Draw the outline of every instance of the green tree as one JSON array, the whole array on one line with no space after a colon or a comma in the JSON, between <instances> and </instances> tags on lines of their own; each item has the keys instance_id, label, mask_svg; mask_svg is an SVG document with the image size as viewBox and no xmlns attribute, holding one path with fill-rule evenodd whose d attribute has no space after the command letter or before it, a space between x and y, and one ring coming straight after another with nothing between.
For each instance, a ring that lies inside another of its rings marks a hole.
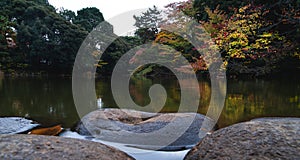
<instances>
[{"instance_id":1,"label":"green tree","mask_svg":"<svg viewBox=\"0 0 300 160\"><path fill-rule=\"evenodd\" d=\"M73 23L73 21L74 21L76 17L75 12L73 12L73 11L62 8L59 10L59 14L67 21Z\"/></svg>"},{"instance_id":2,"label":"green tree","mask_svg":"<svg viewBox=\"0 0 300 160\"><path fill-rule=\"evenodd\" d=\"M250 5L242 7L230 18L220 19L212 23L204 22L205 27L210 27L215 28L217 32L211 32L214 40L223 56L225 65L227 67L228 71L239 74L250 74L256 76L265 75L277 70L277 63L286 56L286 51L289 49L286 45L285 37L272 29L266 30L271 24L262 17L267 13L262 12L260 8ZM217 10L217 13L210 12L208 8L207 10L209 17L220 16ZM222 27L217 27L220 23Z\"/></svg>"},{"instance_id":3,"label":"green tree","mask_svg":"<svg viewBox=\"0 0 300 160\"><path fill-rule=\"evenodd\" d=\"M150 8L145 12L141 14L143 15L138 16L134 15L133 17L135 20L136 21L134 25L135 26L138 28L136 32L134 33L139 37L140 37L143 42L151 41L155 39L156 35L159 31L159 25L162 19L161 16L161 11L158 10L156 6L152 7L154 8Z\"/></svg>"},{"instance_id":4,"label":"green tree","mask_svg":"<svg viewBox=\"0 0 300 160\"><path fill-rule=\"evenodd\" d=\"M283 59L286 62L291 62L291 58L287 58L293 55L299 58L299 42L296 41L299 39L299 17L300 13L299 9L299 1L262 1L258 0L252 1L226 1L189 0L191 1L170 4L168 7L172 9L169 15L175 14L182 12L194 19L199 21L211 35L211 37L216 44L222 55L224 61L224 65L230 73L238 74L243 73L258 76L280 71ZM195 69L203 70L207 68L205 62L214 60L214 55L206 54L210 56L202 57L201 55L196 62L192 64ZM193 31L194 35L198 33L196 28L200 26L190 25L188 30ZM203 48L208 45L204 42ZM197 50L203 50L200 46ZM202 51L206 53L211 53L208 51Z\"/></svg>"},{"instance_id":5,"label":"green tree","mask_svg":"<svg viewBox=\"0 0 300 160\"><path fill-rule=\"evenodd\" d=\"M85 8L78 11L77 12L77 16L75 17L74 24L80 25L82 27L89 32L91 31L98 25L105 20L102 14L99 9L95 8L96 7L92 7L90 8Z\"/></svg>"},{"instance_id":6,"label":"green tree","mask_svg":"<svg viewBox=\"0 0 300 160\"><path fill-rule=\"evenodd\" d=\"M2 15L0 15L0 70L6 70L11 63L12 59L11 61L9 46L7 42L9 40L14 41L14 33L12 29L13 25L13 23L8 20L8 18Z\"/></svg>"},{"instance_id":7,"label":"green tree","mask_svg":"<svg viewBox=\"0 0 300 160\"><path fill-rule=\"evenodd\" d=\"M5 0L0 3L5 3L6 5L1 6L1 10L7 11L6 13L10 21L16 23L15 28L17 35L17 47L14 53L18 55L14 60L14 63L21 61L29 65L29 69L35 71L52 71L56 72L63 71L70 71L78 49L83 40L88 33L80 27L66 20L56 12L55 8L47 3L38 3L42 1L9 0Z\"/></svg>"},{"instance_id":8,"label":"green tree","mask_svg":"<svg viewBox=\"0 0 300 160\"><path fill-rule=\"evenodd\" d=\"M109 46L105 51L101 57L101 59L98 64L97 72L101 75L105 75L107 76L111 75L114 68L116 64L123 55L131 49L132 49L142 44L139 38L135 37L118 37L113 43L109 45Z\"/></svg>"},{"instance_id":9,"label":"green tree","mask_svg":"<svg viewBox=\"0 0 300 160\"><path fill-rule=\"evenodd\" d=\"M201 21L205 20L205 21L209 20L209 17L205 9L207 7L211 9L212 10L218 9L227 12L225 13L231 15L234 14L236 8L239 8L248 4L250 4L255 1L251 0L246 0L242 1L236 0L229 1L217 0L212 1L210 0L194 0L192 1L190 0L191 3L193 3L193 10L195 11L192 16L191 14L190 16L194 17L198 20L202 20ZM183 9L185 9L184 6Z\"/></svg>"},{"instance_id":10,"label":"green tree","mask_svg":"<svg viewBox=\"0 0 300 160\"><path fill-rule=\"evenodd\" d=\"M0 50L2 54L8 54L4 52L6 51L8 46L6 37L11 37L11 36L13 32L11 26L12 28L12 24L8 19L8 18L2 15L0 15Z\"/></svg>"}]
</instances>

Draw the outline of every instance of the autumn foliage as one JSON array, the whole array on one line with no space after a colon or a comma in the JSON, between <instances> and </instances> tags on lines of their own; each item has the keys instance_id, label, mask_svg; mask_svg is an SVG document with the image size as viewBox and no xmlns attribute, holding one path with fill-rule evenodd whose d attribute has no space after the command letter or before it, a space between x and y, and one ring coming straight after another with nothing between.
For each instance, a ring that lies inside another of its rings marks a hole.
<instances>
[{"instance_id":1,"label":"autumn foliage","mask_svg":"<svg viewBox=\"0 0 300 160\"><path fill-rule=\"evenodd\" d=\"M195 71L207 71L221 53L223 63L220 69L225 69L229 75L238 75L263 76L275 73L281 71L287 60L291 60L295 62L299 63L299 36L300 38L299 10L297 6L293 7L282 2L278 2L274 4L264 3L259 1L235 3L231 6L217 5L217 0L215 5L209 3L205 1L206 7L199 5L199 1L190 1L168 4L166 13L168 16L167 20L163 20L160 27L167 28L177 27L181 31L189 34L187 38L163 29L157 34L153 43L157 43L170 46L181 53L191 64ZM188 38L195 40L199 41L198 45L193 46L188 40ZM287 26L291 31L287 33ZM184 71L185 66L182 67L181 71ZM275 11L278 12L277 18ZM209 41L206 35L209 35ZM202 18L199 17L201 12Z\"/></svg>"}]
</instances>

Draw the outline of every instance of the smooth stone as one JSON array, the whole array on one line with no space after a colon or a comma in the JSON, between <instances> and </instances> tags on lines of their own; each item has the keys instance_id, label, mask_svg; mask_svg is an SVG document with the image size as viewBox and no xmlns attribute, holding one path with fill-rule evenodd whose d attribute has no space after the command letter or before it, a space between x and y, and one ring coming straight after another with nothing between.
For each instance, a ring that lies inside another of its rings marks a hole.
<instances>
[{"instance_id":1,"label":"smooth stone","mask_svg":"<svg viewBox=\"0 0 300 160\"><path fill-rule=\"evenodd\" d=\"M89 135L97 138L101 140L120 143L129 144L127 146L145 149L160 150L182 150L193 147L195 145L200 141L199 132L205 117L210 123L214 122L209 118L208 118L203 115L195 113L151 113L131 110L109 109L104 109L91 112L83 117L81 121L75 129L75 131L82 135ZM209 130L202 130L206 134Z\"/></svg>"},{"instance_id":2,"label":"smooth stone","mask_svg":"<svg viewBox=\"0 0 300 160\"><path fill-rule=\"evenodd\" d=\"M278 159L288 159L295 160L300 158L300 118L262 118L258 119L255 119L251 121L237 124L219 130L206 137L196 146L189 152L185 158L185 160L220 159L271 159L269 160Z\"/></svg>"},{"instance_id":3,"label":"smooth stone","mask_svg":"<svg viewBox=\"0 0 300 160\"><path fill-rule=\"evenodd\" d=\"M84 159L99 160L114 160L118 159L131 160L134 159L125 153L114 148L105 145L100 143L83 140L69 138L49 136L33 135L23 135L20 134L16 135L0 135L0 159L20 159L29 160L36 159L34 160L55 159L65 159L80 160Z\"/></svg>"},{"instance_id":4,"label":"smooth stone","mask_svg":"<svg viewBox=\"0 0 300 160\"><path fill-rule=\"evenodd\" d=\"M13 134L22 133L30 130L40 125L36 123L35 124L32 120L24 119L26 118L14 117L3 117L5 118L0 118L0 134Z\"/></svg>"},{"instance_id":5,"label":"smooth stone","mask_svg":"<svg viewBox=\"0 0 300 160\"><path fill-rule=\"evenodd\" d=\"M68 131L66 131L62 133L61 132L60 136L65 137L81 139L83 139L87 140L101 143L106 145L111 146L125 152L126 153L134 158L138 160L182 160L190 149L186 150L176 151L169 152L171 151L162 151L150 150L146 150L135 148L125 146L127 145L122 144L104 141L98 140L100 139L92 138L86 139L87 137L80 135L76 132Z\"/></svg>"}]
</instances>

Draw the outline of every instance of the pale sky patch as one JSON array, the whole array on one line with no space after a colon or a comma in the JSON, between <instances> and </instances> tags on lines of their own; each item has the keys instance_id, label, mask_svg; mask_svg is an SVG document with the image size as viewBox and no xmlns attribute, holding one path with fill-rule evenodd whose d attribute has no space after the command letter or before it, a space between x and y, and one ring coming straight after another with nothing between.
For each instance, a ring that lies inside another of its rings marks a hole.
<instances>
[{"instance_id":1,"label":"pale sky patch","mask_svg":"<svg viewBox=\"0 0 300 160\"><path fill-rule=\"evenodd\" d=\"M50 4L57 8L59 8L63 7L63 8L71 10L75 12L83 8L88 7L95 7L99 9L103 14L103 15L106 20L125 12L137 9L141 9L153 7L153 5L157 6L158 8L162 8L166 5L175 2L186 1L184 0L48 0Z\"/></svg>"}]
</instances>

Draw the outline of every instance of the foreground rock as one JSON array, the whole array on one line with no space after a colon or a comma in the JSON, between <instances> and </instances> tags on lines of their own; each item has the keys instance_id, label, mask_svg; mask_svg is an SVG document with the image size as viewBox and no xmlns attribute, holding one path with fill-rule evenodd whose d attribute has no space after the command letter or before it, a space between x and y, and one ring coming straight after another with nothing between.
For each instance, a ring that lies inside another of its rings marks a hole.
<instances>
[{"instance_id":1,"label":"foreground rock","mask_svg":"<svg viewBox=\"0 0 300 160\"><path fill-rule=\"evenodd\" d=\"M114 160L118 159L131 160L133 159L126 154L113 148L99 143L82 140L68 138L49 136L25 135L0 135L0 159L20 159L31 160L38 159L42 160L47 159L65 159L80 160L84 159L99 160Z\"/></svg>"},{"instance_id":2,"label":"foreground rock","mask_svg":"<svg viewBox=\"0 0 300 160\"><path fill-rule=\"evenodd\" d=\"M167 113L163 114L157 113L150 113L130 110L110 109L106 109L104 110L98 110L90 113L84 117L76 128L75 131L82 135L92 135L92 136L105 141L115 142L128 144L129 146L148 149L163 150L179 150L189 148L200 141L199 135L199 131L206 134L207 130L200 131L203 122L206 117L204 115L193 113ZM213 121L207 118L208 123Z\"/></svg>"},{"instance_id":3,"label":"foreground rock","mask_svg":"<svg viewBox=\"0 0 300 160\"><path fill-rule=\"evenodd\" d=\"M0 134L15 134L25 132L30 130L40 125L35 123L31 120L25 119L26 118L12 117L6 117L4 118L0 118Z\"/></svg>"},{"instance_id":4,"label":"foreground rock","mask_svg":"<svg viewBox=\"0 0 300 160\"><path fill-rule=\"evenodd\" d=\"M247 122L234 125L217 131L203 139L198 145L191 150L185 158L185 160L214 159L286 159L295 159L295 160L300 158L300 118L267 118L263 119L257 119Z\"/></svg>"}]
</instances>

